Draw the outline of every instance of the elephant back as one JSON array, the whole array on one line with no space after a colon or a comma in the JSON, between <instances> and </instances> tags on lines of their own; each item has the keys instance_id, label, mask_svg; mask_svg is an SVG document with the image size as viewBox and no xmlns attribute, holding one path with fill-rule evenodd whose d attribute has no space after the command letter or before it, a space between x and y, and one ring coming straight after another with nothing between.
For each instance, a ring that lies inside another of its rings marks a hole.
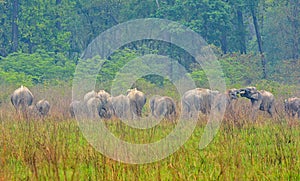
<instances>
[{"instance_id":1,"label":"elephant back","mask_svg":"<svg viewBox=\"0 0 300 181\"><path fill-rule=\"evenodd\" d=\"M15 90L11 96L11 101L14 107L17 109L21 106L24 108L24 107L28 107L28 106L32 105L33 101L33 95L30 90L26 87L25 86L21 86L21 87Z\"/></svg>"}]
</instances>

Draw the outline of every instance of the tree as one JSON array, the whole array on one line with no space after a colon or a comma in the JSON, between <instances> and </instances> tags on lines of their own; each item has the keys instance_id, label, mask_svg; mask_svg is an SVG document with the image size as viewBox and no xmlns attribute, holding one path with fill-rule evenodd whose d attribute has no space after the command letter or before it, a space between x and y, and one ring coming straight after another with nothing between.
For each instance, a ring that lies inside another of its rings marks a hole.
<instances>
[{"instance_id":1,"label":"tree","mask_svg":"<svg viewBox=\"0 0 300 181\"><path fill-rule=\"evenodd\" d=\"M19 38L18 39L19 35L18 24L17 25L18 20L19 8L19 1L17 0L13 0L12 3L12 40L11 38L12 44L12 51L14 52L18 50Z\"/></svg>"},{"instance_id":2,"label":"tree","mask_svg":"<svg viewBox=\"0 0 300 181\"><path fill-rule=\"evenodd\" d=\"M263 70L263 77L261 78L265 79L267 78L266 65L266 60L264 54L264 53L262 45L263 45L261 36L258 22L257 17L257 11L256 9L258 5L256 4L259 3L254 1L256 0L251 0L250 6L250 10L252 17L255 30L257 40L258 48L259 52L261 56L261 62Z\"/></svg>"},{"instance_id":3,"label":"tree","mask_svg":"<svg viewBox=\"0 0 300 181\"><path fill-rule=\"evenodd\" d=\"M264 37L264 48L268 59L271 60L271 65L275 67L275 64L281 64L283 59L293 59L295 62L299 57L300 48L299 50L300 33L299 30L300 26L299 5L299 0L274 0L272 1L267 1L265 9L264 24L263 31Z\"/></svg>"},{"instance_id":4,"label":"tree","mask_svg":"<svg viewBox=\"0 0 300 181\"><path fill-rule=\"evenodd\" d=\"M291 27L292 39L292 57L293 59L297 59L299 58L299 54L300 48L299 50L300 36L299 32L300 24L300 15L299 17L300 9L300 4L299 0L289 0L289 5L290 13L288 13L287 17L289 22L290 22Z\"/></svg>"},{"instance_id":5,"label":"tree","mask_svg":"<svg viewBox=\"0 0 300 181\"><path fill-rule=\"evenodd\" d=\"M0 16L1 14L0 23L0 56L7 56L7 55L11 50L12 49L11 44L11 33L12 35L11 28L11 4L7 2L3 1L4 2L0 2Z\"/></svg>"}]
</instances>

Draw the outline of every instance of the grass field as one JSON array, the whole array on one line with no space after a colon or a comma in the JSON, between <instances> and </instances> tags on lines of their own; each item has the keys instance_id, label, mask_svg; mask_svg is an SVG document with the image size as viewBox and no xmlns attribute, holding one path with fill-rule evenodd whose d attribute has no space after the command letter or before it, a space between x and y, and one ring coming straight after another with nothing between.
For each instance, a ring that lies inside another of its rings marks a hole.
<instances>
[{"instance_id":1,"label":"grass field","mask_svg":"<svg viewBox=\"0 0 300 181\"><path fill-rule=\"evenodd\" d=\"M258 116L258 120L254 123L246 117L248 112L239 111L235 117L229 118L223 122L214 140L204 149L198 149L199 142L205 126L205 121L200 119L191 137L177 152L158 162L138 165L121 163L106 157L94 149L85 138L79 128L76 120L70 119L65 109L59 110L59 106L67 106L69 99L58 99L51 110L51 115L44 120L20 120L9 103L3 103L0 109L0 180L300 180L300 137L299 120L291 120L282 115L273 120L261 113ZM150 143L165 137L174 127L172 123L164 122L154 128L137 132L125 127L126 135L119 135L124 140L142 143ZM115 120L107 123L110 130L117 135L119 123Z\"/></svg>"},{"instance_id":2,"label":"grass field","mask_svg":"<svg viewBox=\"0 0 300 181\"><path fill-rule=\"evenodd\" d=\"M2 117L0 127L0 167L0 180L115 180L200 180L204 179L213 180L219 179L224 180L240 179L271 180L277 179L284 180L290 179L299 180L300 164L299 160L300 148L300 132L297 120L280 123L274 123L267 119L264 123L247 123L239 126L229 123L223 123L217 135L209 146L201 151L197 148L205 124L199 124L186 144L175 153L167 158L158 162L140 165L123 164L107 158L95 150L86 140L74 120L57 120L49 118L43 121L25 121L5 120ZM149 135L153 134L153 141L167 134L174 125L164 124L157 127L156 132L149 130L139 134L141 141L146 140L150 142ZM134 136L129 133L128 137Z\"/></svg>"}]
</instances>

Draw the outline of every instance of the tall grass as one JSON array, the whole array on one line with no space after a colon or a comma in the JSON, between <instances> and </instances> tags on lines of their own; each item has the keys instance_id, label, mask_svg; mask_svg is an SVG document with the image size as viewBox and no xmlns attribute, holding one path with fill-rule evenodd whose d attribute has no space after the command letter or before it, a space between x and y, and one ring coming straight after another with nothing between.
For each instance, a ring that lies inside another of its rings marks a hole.
<instances>
[{"instance_id":1,"label":"tall grass","mask_svg":"<svg viewBox=\"0 0 300 181\"><path fill-rule=\"evenodd\" d=\"M44 120L20 120L7 99L0 107L0 180L276 180L299 180L300 170L300 133L298 120L288 120L282 112L282 108L278 108L279 114L274 120L261 112L258 116L256 123L248 119L249 102L242 100L237 103L235 114L226 115L218 133L212 142L203 151L197 148L206 123L205 117L200 119L190 139L176 152L163 160L148 164L136 165L120 163L104 156L93 148L84 137L76 121L71 119L68 115L68 105L71 99L70 88L63 89L34 88L32 90L38 99L46 95L52 104L50 115ZM154 128L142 131L137 131L127 127L122 128L125 134L119 134L119 121L110 121L106 124L114 134L122 139L136 143L147 143L156 141L164 137L173 129L174 125L168 122L163 122ZM12 91L8 87L6 91Z\"/></svg>"}]
</instances>

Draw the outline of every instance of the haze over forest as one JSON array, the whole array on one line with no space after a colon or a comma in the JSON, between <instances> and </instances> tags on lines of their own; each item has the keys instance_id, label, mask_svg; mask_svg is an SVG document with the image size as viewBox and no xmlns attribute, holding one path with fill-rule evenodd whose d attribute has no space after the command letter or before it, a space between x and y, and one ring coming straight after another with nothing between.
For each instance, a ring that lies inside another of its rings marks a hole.
<instances>
[{"instance_id":1,"label":"haze over forest","mask_svg":"<svg viewBox=\"0 0 300 181\"><path fill-rule=\"evenodd\" d=\"M10 1L2 0L0 4L0 78L5 82L15 84L22 83L32 85L40 83L66 81L72 80L73 73L77 62L88 44L102 32L114 26L127 21L144 18L158 18L172 20L186 26L199 34L212 46L222 65L228 85L245 84L252 84L264 79L281 83L299 85L300 80L299 71L300 64L299 60L300 48L300 2L296 0L238 0L234 1L222 0L209 1L205 0L147 0L143 1L131 0L124 1L118 0L80 0L68 1L56 0L46 1L36 0L26 1L14 0ZM118 66L137 56L148 53L155 53L169 56L178 61L190 70L192 76L200 86L204 80L200 68L191 65L191 57L177 47L169 43L147 40L129 43L110 57L110 66ZM115 72L107 67L101 78L102 82L110 81ZM154 76L150 81L158 83Z\"/></svg>"}]
</instances>

